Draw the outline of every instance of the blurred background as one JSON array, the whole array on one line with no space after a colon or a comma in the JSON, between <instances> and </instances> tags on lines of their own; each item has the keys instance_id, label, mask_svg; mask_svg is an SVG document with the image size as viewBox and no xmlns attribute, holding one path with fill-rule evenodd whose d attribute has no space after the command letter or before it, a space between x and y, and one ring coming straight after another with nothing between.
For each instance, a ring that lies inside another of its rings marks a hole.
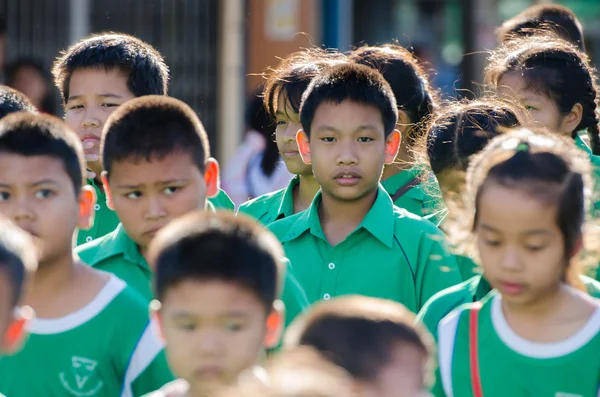
<instances>
[{"instance_id":1,"label":"blurred background","mask_svg":"<svg viewBox=\"0 0 600 397\"><path fill-rule=\"evenodd\" d=\"M263 80L260 74L269 66L277 65L278 59L301 48L317 45L347 50L362 43L381 44L395 40L414 51L430 67L433 84L448 95L459 96L477 93L486 51L496 46L495 30L502 22L539 1L525 0L0 0L0 47L1 81L26 93L40 109L62 116L60 100L48 72L59 51L90 33L110 30L133 34L150 43L163 53L171 70L170 95L184 100L197 111L209 134L214 154L222 164L230 165L252 121L248 109ZM600 0L563 0L554 2L570 7L582 22L586 39L586 49L595 64L600 64ZM269 136L269 126L265 126L264 136Z\"/></svg>"}]
</instances>

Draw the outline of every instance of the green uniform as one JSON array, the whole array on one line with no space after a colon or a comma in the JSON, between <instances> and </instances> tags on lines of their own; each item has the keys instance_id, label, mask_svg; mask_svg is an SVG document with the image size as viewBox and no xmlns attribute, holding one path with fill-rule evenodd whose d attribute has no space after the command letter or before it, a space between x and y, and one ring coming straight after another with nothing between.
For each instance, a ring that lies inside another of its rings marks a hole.
<instances>
[{"instance_id":1,"label":"green uniform","mask_svg":"<svg viewBox=\"0 0 600 397\"><path fill-rule=\"evenodd\" d=\"M382 181L381 184L391 197L395 206L406 209L409 212L429 220L439 226L442 212L438 205L441 201L441 194L437 182L433 176L428 180L426 184L421 183L421 179L423 172L420 167L414 166L394 175Z\"/></svg>"},{"instance_id":2,"label":"green uniform","mask_svg":"<svg viewBox=\"0 0 600 397\"><path fill-rule=\"evenodd\" d=\"M79 230L77 236L77 246L84 244L98 238L102 237L115 230L119 223L118 215L107 206L106 196L103 190L91 179L87 179L88 185L92 186L96 193L97 201L94 207L94 224L90 229L84 230ZM234 210L234 206L232 201L223 190L220 190L217 196L207 199L207 206L219 209Z\"/></svg>"},{"instance_id":3,"label":"green uniform","mask_svg":"<svg viewBox=\"0 0 600 397\"><path fill-rule=\"evenodd\" d=\"M96 183L94 179L87 179L88 185L94 188L97 199L94 209L94 222L92 227L86 231L82 229L78 231L77 240L77 246L81 245L103 236L113 231L119 223L118 215L107 206L106 195L104 191Z\"/></svg>"},{"instance_id":4,"label":"green uniform","mask_svg":"<svg viewBox=\"0 0 600 397\"><path fill-rule=\"evenodd\" d=\"M145 259L140 253L135 242L128 236L123 226L119 225L114 231L101 238L76 248L75 253L86 263L97 269L112 273L124 281L140 293L148 302L153 299L152 284L152 272ZM293 273L288 271L284 288L283 300L286 306L286 319L290 320L305 309L308 305L305 294L300 285L294 278Z\"/></svg>"},{"instance_id":5,"label":"green uniform","mask_svg":"<svg viewBox=\"0 0 600 397\"><path fill-rule=\"evenodd\" d=\"M357 229L343 241L334 247L330 245L322 229L318 214L321 198L320 191L307 210L270 224L268 228L279 238L292 265L292 270L305 291L310 303L346 294L359 294L393 300L402 303L415 312L435 293L461 281L455 258L444 249L444 234L430 222L394 206L387 192L380 186L375 202Z\"/></svg>"},{"instance_id":6,"label":"green uniform","mask_svg":"<svg viewBox=\"0 0 600 397\"><path fill-rule=\"evenodd\" d=\"M578 133L575 140L576 146L585 151L588 155L593 168L594 190L594 207L592 210L592 216L595 218L600 218L600 156L592 154L592 150L588 144L587 131L585 130Z\"/></svg>"},{"instance_id":7,"label":"green uniform","mask_svg":"<svg viewBox=\"0 0 600 397\"><path fill-rule=\"evenodd\" d=\"M299 185L299 177L295 176L289 183L288 187L271 193L269 193L243 203L238 209L238 213L243 213L255 218L265 226L277 220L290 216L294 214L293 191L295 187Z\"/></svg>"},{"instance_id":8,"label":"green uniform","mask_svg":"<svg viewBox=\"0 0 600 397\"><path fill-rule=\"evenodd\" d=\"M481 272L479 267L470 257L461 255L455 255L459 270L463 281L468 280L475 276L480 274Z\"/></svg>"},{"instance_id":9,"label":"green uniform","mask_svg":"<svg viewBox=\"0 0 600 397\"><path fill-rule=\"evenodd\" d=\"M147 303L121 280L113 276L93 301L80 310L59 319L34 319L28 329L30 335L22 350L13 356L8 356L0 358L0 392L10 396L34 396L75 397L116 396L125 397L140 396L150 392L173 380L173 376L168 368L164 352L164 343L158 336L157 324L150 322Z\"/></svg>"},{"instance_id":10,"label":"green uniform","mask_svg":"<svg viewBox=\"0 0 600 397\"><path fill-rule=\"evenodd\" d=\"M436 338L437 336L437 328L440 321L452 311L463 304L475 302L481 300L492 291L492 287L486 279L480 275L478 275L462 283L444 290L438 293L428 300L417 316L417 320L423 323ZM590 296L600 299L600 282L581 274L580 279Z\"/></svg>"},{"instance_id":11,"label":"green uniform","mask_svg":"<svg viewBox=\"0 0 600 397\"><path fill-rule=\"evenodd\" d=\"M502 312L501 303L501 295L494 292L482 301L482 306L478 316L478 332L477 357L483 397L522 397L537 396L560 397L596 397L599 391L600 375L600 307L597 307L590 319L576 334L558 343L536 343L523 339L511 329ZM455 310L440 323L438 331L438 358L439 368L434 394L438 396L473 396L469 354L471 336L469 326L470 304ZM589 298L591 302L597 306L597 302Z\"/></svg>"}]
</instances>

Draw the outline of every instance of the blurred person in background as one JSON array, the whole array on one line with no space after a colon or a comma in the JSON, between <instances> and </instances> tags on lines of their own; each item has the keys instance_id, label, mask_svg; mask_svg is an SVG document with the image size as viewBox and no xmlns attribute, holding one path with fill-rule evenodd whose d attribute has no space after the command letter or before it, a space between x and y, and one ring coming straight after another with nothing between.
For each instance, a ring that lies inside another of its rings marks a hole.
<instances>
[{"instance_id":1,"label":"blurred person in background","mask_svg":"<svg viewBox=\"0 0 600 397\"><path fill-rule=\"evenodd\" d=\"M7 85L21 92L27 96L35 107L41 112L53 114L56 108L52 89L52 81L48 72L43 66L42 62L36 59L23 57L7 64L4 68L4 75Z\"/></svg>"},{"instance_id":2,"label":"blurred person in background","mask_svg":"<svg viewBox=\"0 0 600 397\"><path fill-rule=\"evenodd\" d=\"M229 163L224 171L222 184L224 189L237 207L249 199L285 188L288 184L292 176L283 163L274 139L275 127L275 122L265 110L262 97L257 94L251 97L247 113L247 122L248 130L242 143L233 157L235 161Z\"/></svg>"}]
</instances>

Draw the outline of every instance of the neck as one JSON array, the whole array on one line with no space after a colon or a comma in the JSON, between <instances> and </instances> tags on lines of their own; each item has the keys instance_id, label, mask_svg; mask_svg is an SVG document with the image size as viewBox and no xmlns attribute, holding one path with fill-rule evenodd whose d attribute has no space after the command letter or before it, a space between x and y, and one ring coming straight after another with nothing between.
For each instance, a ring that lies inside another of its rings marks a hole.
<instances>
[{"instance_id":1,"label":"neck","mask_svg":"<svg viewBox=\"0 0 600 397\"><path fill-rule=\"evenodd\" d=\"M535 322L546 318L557 313L562 305L569 300L570 294L567 290L567 286L561 283L559 286L539 297L536 301L525 304L519 303L512 303L503 298L502 305L503 312L507 320L510 324L517 323L522 323Z\"/></svg>"},{"instance_id":2,"label":"neck","mask_svg":"<svg viewBox=\"0 0 600 397\"><path fill-rule=\"evenodd\" d=\"M319 216L322 224L329 224L334 223L350 229L349 233L353 231L362 221L373 205L377 196L378 190L377 187L359 199L350 201L340 200L333 197L323 192L321 198L321 202L319 208Z\"/></svg>"},{"instance_id":3,"label":"neck","mask_svg":"<svg viewBox=\"0 0 600 397\"><path fill-rule=\"evenodd\" d=\"M294 213L300 212L308 208L311 204L317 192L319 191L320 187L313 174L308 175L299 175L299 184L293 193L294 207Z\"/></svg>"},{"instance_id":4,"label":"neck","mask_svg":"<svg viewBox=\"0 0 600 397\"><path fill-rule=\"evenodd\" d=\"M141 255L147 263L149 263L147 255L148 253L148 247L143 247L139 245L137 245L137 248Z\"/></svg>"},{"instance_id":5,"label":"neck","mask_svg":"<svg viewBox=\"0 0 600 397\"><path fill-rule=\"evenodd\" d=\"M27 294L25 301L26 304L32 306L35 310L37 299L43 299L54 294L58 291L64 290L66 286L71 283L75 275L75 269L73 257L69 251L69 254L57 260L46 262L40 262Z\"/></svg>"},{"instance_id":6,"label":"neck","mask_svg":"<svg viewBox=\"0 0 600 397\"><path fill-rule=\"evenodd\" d=\"M384 167L384 169L381 180L385 180L411 167L414 162L414 157L410 149L403 143L400 147L398 154L395 159L393 163Z\"/></svg>"}]
</instances>

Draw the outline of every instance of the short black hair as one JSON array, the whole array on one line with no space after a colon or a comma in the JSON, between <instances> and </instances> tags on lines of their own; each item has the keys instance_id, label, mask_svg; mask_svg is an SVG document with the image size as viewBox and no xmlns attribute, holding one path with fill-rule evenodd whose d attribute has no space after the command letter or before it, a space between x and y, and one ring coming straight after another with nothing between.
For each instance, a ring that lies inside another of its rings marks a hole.
<instances>
[{"instance_id":1,"label":"short black hair","mask_svg":"<svg viewBox=\"0 0 600 397\"><path fill-rule=\"evenodd\" d=\"M30 236L7 219L3 218L0 221L0 272L7 276L8 281L12 285L11 298L11 305L16 306L20 299L27 274L35 272L37 265L36 249Z\"/></svg>"},{"instance_id":2,"label":"short black hair","mask_svg":"<svg viewBox=\"0 0 600 397\"><path fill-rule=\"evenodd\" d=\"M424 355L431 359L433 340L426 330L419 324L415 324L415 315L399 303L382 299L356 295L349 295L326 301L321 301L312 306L305 314L295 320L289 328L284 341L286 348L304 345L313 347L334 363L347 371L356 379L366 381L374 381L382 368L388 364L391 359L391 349L396 346L410 345L422 351Z\"/></svg>"},{"instance_id":3,"label":"short black hair","mask_svg":"<svg viewBox=\"0 0 600 397\"><path fill-rule=\"evenodd\" d=\"M394 94L398 108L407 114L411 122L417 128L412 128L407 136L410 147L414 143L422 132L420 125L434 110L437 105L438 99L435 91L432 87L424 70L414 55L402 46L395 44L388 44L380 46L366 46L355 49L348 57L354 62L371 67L379 71L390 85Z\"/></svg>"},{"instance_id":4,"label":"short black hair","mask_svg":"<svg viewBox=\"0 0 600 397\"><path fill-rule=\"evenodd\" d=\"M30 102L29 98L19 91L4 85L0 85L0 119L12 113L24 111L29 112L36 112L34 105Z\"/></svg>"},{"instance_id":5,"label":"short black hair","mask_svg":"<svg viewBox=\"0 0 600 397\"><path fill-rule=\"evenodd\" d=\"M75 194L78 198L85 176L84 155L79 137L61 120L51 115L22 112L18 112L7 116L0 121L0 154L5 153L27 156L47 156L60 159L63 163L65 170L72 182Z\"/></svg>"},{"instance_id":6,"label":"short black hair","mask_svg":"<svg viewBox=\"0 0 600 397\"><path fill-rule=\"evenodd\" d=\"M149 249L149 263L155 271L155 295L161 301L169 289L186 280L219 280L234 283L253 292L264 305L267 312L272 310L274 301L279 297L285 273L282 260L283 250L276 237L248 217L235 215L228 212L212 212L196 211L173 221L159 232L152 242Z\"/></svg>"},{"instance_id":7,"label":"short black hair","mask_svg":"<svg viewBox=\"0 0 600 397\"><path fill-rule=\"evenodd\" d=\"M302 97L302 102L300 110L300 119L303 130L309 137L312 122L318 106L326 102L339 104L346 100L360 104L376 107L381 113L386 138L395 128L398 116L397 105L392 89L381 74L372 68L362 65L349 63L333 66L325 70L312 80Z\"/></svg>"},{"instance_id":8,"label":"short black hair","mask_svg":"<svg viewBox=\"0 0 600 397\"><path fill-rule=\"evenodd\" d=\"M161 54L149 44L135 37L126 34L111 32L107 32L90 36L81 40L61 53L55 62L52 71L56 87L60 90L63 102L66 103L69 96L69 90L70 78L75 70L86 68L104 68L105 70L118 69L127 76L127 87L135 97L147 95L166 95L168 90L169 70Z\"/></svg>"},{"instance_id":9,"label":"short black hair","mask_svg":"<svg viewBox=\"0 0 600 397\"><path fill-rule=\"evenodd\" d=\"M501 27L497 30L498 40L502 43L519 36L528 36L536 34L541 30L548 30L553 32L562 38L578 47L580 51L585 51L583 32L581 25L575 14L567 7L557 4L538 4L532 6L515 16L504 22Z\"/></svg>"},{"instance_id":10,"label":"short black hair","mask_svg":"<svg viewBox=\"0 0 600 397\"><path fill-rule=\"evenodd\" d=\"M133 99L123 104L110 116L105 125L102 136L100 151L102 155L103 166L109 177L114 162L129 159L145 159L149 161L153 158L161 158L175 152L189 153L199 169L204 173L205 161L210 155L209 143L204 127L195 112L185 103L172 97L156 95L150 95Z\"/></svg>"}]
</instances>

